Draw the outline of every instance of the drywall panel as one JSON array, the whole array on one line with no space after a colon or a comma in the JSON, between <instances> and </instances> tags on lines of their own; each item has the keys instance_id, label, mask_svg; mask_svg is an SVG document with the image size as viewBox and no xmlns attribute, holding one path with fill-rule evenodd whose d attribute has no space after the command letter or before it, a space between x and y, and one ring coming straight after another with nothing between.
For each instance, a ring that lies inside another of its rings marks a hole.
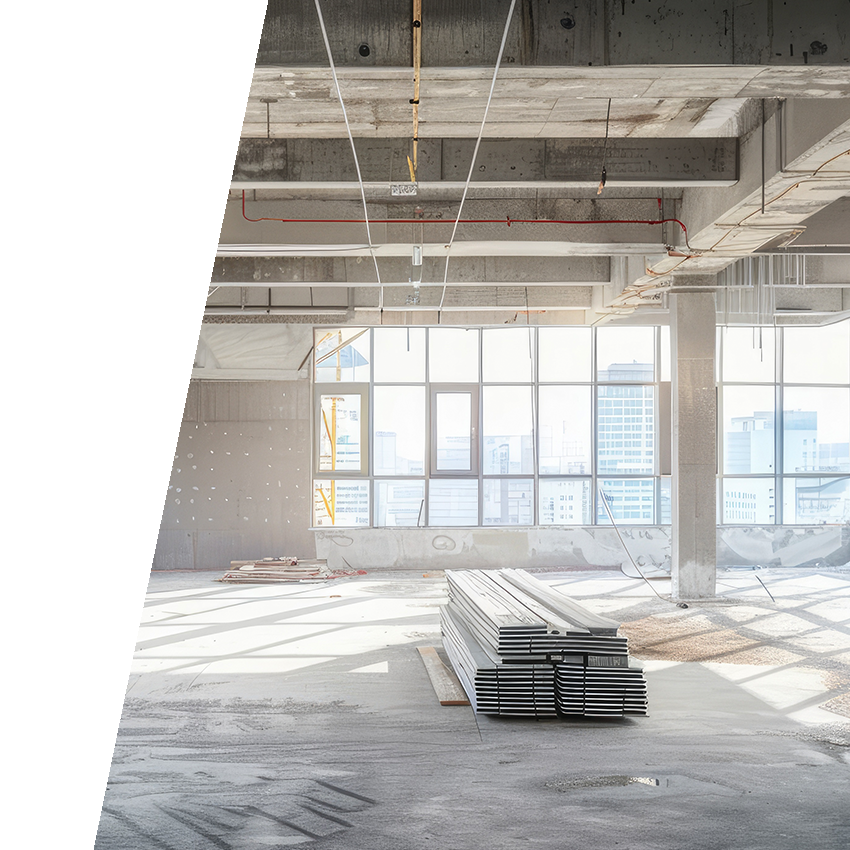
<instances>
[{"instance_id":1,"label":"drywall panel","mask_svg":"<svg viewBox=\"0 0 850 850\"><path fill-rule=\"evenodd\" d=\"M185 570L194 569L195 561L194 555L195 543L195 536L191 530L175 529L161 527L154 555L154 568L162 570Z\"/></svg>"},{"instance_id":2,"label":"drywall panel","mask_svg":"<svg viewBox=\"0 0 850 850\"><path fill-rule=\"evenodd\" d=\"M182 423L164 507L162 524L153 569L226 569L230 561L287 555L315 558L315 543L310 530L310 477L309 384L305 381L259 381L225 382L193 382L188 396L198 395L198 418Z\"/></svg>"}]
</instances>

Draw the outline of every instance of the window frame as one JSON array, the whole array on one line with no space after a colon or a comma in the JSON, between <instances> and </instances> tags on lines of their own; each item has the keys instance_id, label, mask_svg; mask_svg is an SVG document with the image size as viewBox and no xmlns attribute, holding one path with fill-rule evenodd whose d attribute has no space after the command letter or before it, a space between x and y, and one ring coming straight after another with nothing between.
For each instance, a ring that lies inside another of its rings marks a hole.
<instances>
[{"instance_id":1,"label":"window frame","mask_svg":"<svg viewBox=\"0 0 850 850\"><path fill-rule=\"evenodd\" d=\"M465 383L428 383L428 404L426 414L428 425L426 440L429 446L429 461L425 468L430 470L428 477L441 479L448 478L478 478L480 467L480 451L481 407L480 384ZM470 394L470 470L438 470L437 465L437 397L441 394Z\"/></svg>"},{"instance_id":2,"label":"window frame","mask_svg":"<svg viewBox=\"0 0 850 850\"><path fill-rule=\"evenodd\" d=\"M432 331L442 326L416 326L425 332L425 381L374 381L374 328L368 328L371 357L368 382L316 381L315 368L311 369L312 397L311 447L313 452L311 467L314 480L359 480L369 482L369 527L387 527L376 525L377 481L424 481L424 505L417 525L430 528L431 483L450 479L478 481L478 528L504 526L483 525L485 481L493 479L533 479L532 527L541 526L541 482L552 480L591 481L590 527L599 523L600 502L599 487L602 479L655 479L652 522L639 521L637 525L665 525L663 494L669 490L670 471L665 467L662 387L665 369L673 366L662 355L664 332L661 326L651 326L655 335L652 381L599 380L596 328L588 328L587 343L590 347L590 380L540 380L540 328L532 326L528 331L532 336L531 381L484 381L483 349L486 331L499 331L499 327L475 326L460 328L478 333L478 381L430 382ZM840 463L833 472L817 469L801 473L785 469L785 391L801 387L850 389L850 384L784 382L785 327L773 327L773 381L727 380L730 364L724 369L725 326L718 326L717 335L717 526L752 525L753 520L724 519L724 479L771 481L773 518L764 525L801 525L784 521L786 489L795 486L793 481L842 479L850 474ZM425 460L423 476L374 474L374 391L383 386L421 386L425 394ZM614 470L600 471L600 387L653 387L653 460L651 472L625 473ZM590 472L572 474L540 472L540 392L544 387L588 387L590 395ZM530 390L534 461L532 473L483 473L483 408L485 387L529 386ZM724 408L725 387L768 387L774 398L774 466L771 472L745 473L727 471L727 453ZM321 396L359 394L361 399L361 462L359 470L320 470L319 463ZM464 393L470 395L470 442L471 462L469 470L437 470L436 398L441 393ZM336 326L316 327L314 333L339 330ZM759 328L749 326L756 344ZM630 526L634 519L614 520ZM569 527L547 522L546 527ZM562 326L544 326L547 331Z\"/></svg>"},{"instance_id":3,"label":"window frame","mask_svg":"<svg viewBox=\"0 0 850 850\"><path fill-rule=\"evenodd\" d=\"M314 385L313 404L312 442L313 460L311 466L314 479L341 478L363 478L371 475L371 386L367 383L328 382ZM334 394L343 395L360 395L361 405L359 416L360 426L360 470L324 470L320 468L321 424L323 420L321 405L322 397L327 397Z\"/></svg>"}]
</instances>

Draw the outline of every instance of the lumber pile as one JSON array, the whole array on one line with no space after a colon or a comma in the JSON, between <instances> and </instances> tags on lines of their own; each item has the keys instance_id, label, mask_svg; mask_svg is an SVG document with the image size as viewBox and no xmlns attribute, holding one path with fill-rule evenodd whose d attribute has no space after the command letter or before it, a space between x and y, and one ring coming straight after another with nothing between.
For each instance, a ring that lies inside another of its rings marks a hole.
<instances>
[{"instance_id":1,"label":"lumber pile","mask_svg":"<svg viewBox=\"0 0 850 850\"><path fill-rule=\"evenodd\" d=\"M323 580L336 577L335 573L328 569L326 560L299 560L294 557L288 556L280 558L268 558L256 561L231 561L231 567L219 581L231 583L259 583L286 582L310 580Z\"/></svg>"},{"instance_id":2,"label":"lumber pile","mask_svg":"<svg viewBox=\"0 0 850 850\"><path fill-rule=\"evenodd\" d=\"M629 659L627 638L618 636L619 623L595 614L524 571L507 569L494 571L447 571L449 603L440 610L444 647L475 711L484 714L548 717L561 716L616 717L647 713L646 684L642 669Z\"/></svg>"}]
</instances>

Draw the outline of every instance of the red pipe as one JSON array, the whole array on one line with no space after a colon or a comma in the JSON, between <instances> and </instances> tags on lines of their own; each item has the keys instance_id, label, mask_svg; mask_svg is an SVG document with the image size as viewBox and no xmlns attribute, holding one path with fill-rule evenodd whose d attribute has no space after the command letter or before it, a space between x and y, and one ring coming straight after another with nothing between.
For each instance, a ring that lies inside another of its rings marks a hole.
<instances>
[{"instance_id":1,"label":"red pipe","mask_svg":"<svg viewBox=\"0 0 850 850\"><path fill-rule=\"evenodd\" d=\"M655 220L579 220L515 219L508 217L504 219L459 219L458 224L504 223L509 227L514 223L532 224L584 225L591 224L630 224L657 225L670 222L678 224L682 229L685 235L685 243L689 246L687 229L683 222L676 218L667 218ZM273 218L265 217L253 219L246 216L245 209L245 190L242 190L242 215L245 220L251 222L273 221L287 223L366 223L366 219L339 219ZM368 219L369 223L394 224L436 224L453 225L455 220L435 219L411 219L395 218L393 219Z\"/></svg>"}]
</instances>

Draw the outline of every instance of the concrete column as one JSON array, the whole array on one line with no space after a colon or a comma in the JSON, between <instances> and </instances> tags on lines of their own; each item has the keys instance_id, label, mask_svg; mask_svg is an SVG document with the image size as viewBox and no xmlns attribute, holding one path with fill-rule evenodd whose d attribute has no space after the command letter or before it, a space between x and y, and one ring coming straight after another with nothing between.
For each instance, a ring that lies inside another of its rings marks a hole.
<instances>
[{"instance_id":1,"label":"concrete column","mask_svg":"<svg viewBox=\"0 0 850 850\"><path fill-rule=\"evenodd\" d=\"M671 445L672 497L672 591L674 599L695 599L715 596L716 566L716 426L717 412L715 384L715 297L713 292L672 293L669 298L672 354L672 422Z\"/></svg>"}]
</instances>

